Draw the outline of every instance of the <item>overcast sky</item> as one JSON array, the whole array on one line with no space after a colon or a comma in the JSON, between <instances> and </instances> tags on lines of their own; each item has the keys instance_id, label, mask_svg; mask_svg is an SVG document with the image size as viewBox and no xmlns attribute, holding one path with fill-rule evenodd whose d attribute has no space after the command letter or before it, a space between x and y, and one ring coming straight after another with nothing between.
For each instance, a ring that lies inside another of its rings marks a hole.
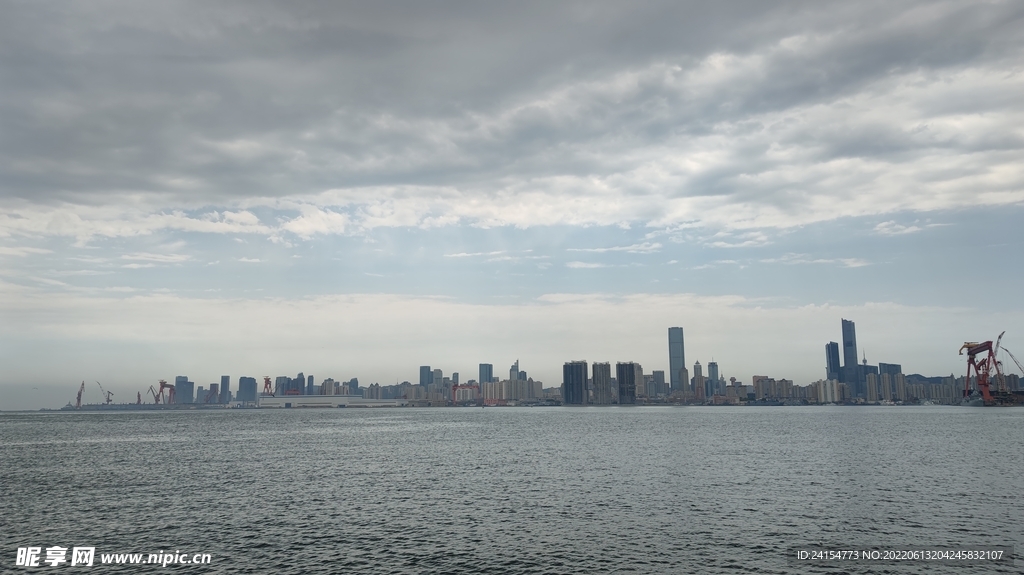
<instances>
[{"instance_id":1,"label":"overcast sky","mask_svg":"<svg viewBox=\"0 0 1024 575\"><path fill-rule=\"evenodd\" d=\"M966 371L959 344L1006 334L1005 346L1024 355L1024 241L1024 4L1017 2L886 2L278 3L4 2L0 39L0 409L60 407L87 381L86 401L99 401L98 379L123 402L157 381L184 374L203 386L221 377L307 374L385 384L417 379L420 364L474 378L481 361L503 374L517 357L530 376L557 387L564 360L639 361L646 372L668 368L667 327L684 326L687 364L717 360L724 375L748 383L755 373L807 383L825 376L824 344L841 338L840 318L853 319L868 362L902 362L905 372L939 376Z\"/></svg>"}]
</instances>

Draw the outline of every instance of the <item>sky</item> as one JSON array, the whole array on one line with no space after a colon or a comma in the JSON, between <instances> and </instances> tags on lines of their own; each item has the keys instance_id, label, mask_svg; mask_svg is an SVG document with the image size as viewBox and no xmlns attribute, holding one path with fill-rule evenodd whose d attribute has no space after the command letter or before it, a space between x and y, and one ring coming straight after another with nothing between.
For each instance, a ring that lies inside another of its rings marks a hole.
<instances>
[{"instance_id":1,"label":"sky","mask_svg":"<svg viewBox=\"0 0 1024 575\"><path fill-rule=\"evenodd\" d=\"M520 2L514 3L6 2L0 29L0 410L61 407L86 380L85 402L100 400L98 380L122 402L160 380L187 374L198 386L237 376L309 375L391 384L417 380L420 364L474 379L480 362L503 374L514 361L547 387L559 386L563 361L638 361L646 372L668 368L667 327L684 327L687 365L717 361L722 374L748 384L755 373L806 384L825 376L824 344L841 340L840 318L856 321L859 349L870 363L901 363L906 373L961 375L967 368L959 345L997 337L1018 356L1024 355L1021 222L1024 206L1024 3L966 1L888 2Z\"/></svg>"}]
</instances>

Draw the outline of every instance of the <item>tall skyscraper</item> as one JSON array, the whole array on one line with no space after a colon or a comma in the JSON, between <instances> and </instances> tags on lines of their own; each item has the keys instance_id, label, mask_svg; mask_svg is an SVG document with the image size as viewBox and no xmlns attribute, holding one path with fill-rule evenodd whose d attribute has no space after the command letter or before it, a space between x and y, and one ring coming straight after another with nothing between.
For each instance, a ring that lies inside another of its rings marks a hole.
<instances>
[{"instance_id":1,"label":"tall skyscraper","mask_svg":"<svg viewBox=\"0 0 1024 575\"><path fill-rule=\"evenodd\" d=\"M616 365L616 377L618 384L619 405L631 404L635 404L636 400L636 376L638 371L637 364L630 362L618 362Z\"/></svg>"},{"instance_id":2,"label":"tall skyscraper","mask_svg":"<svg viewBox=\"0 0 1024 575\"><path fill-rule=\"evenodd\" d=\"M670 384L673 391L679 390L684 386L688 385L688 381L683 381L680 374L680 370L685 368L684 337L683 328L679 327L671 327L668 329L670 370Z\"/></svg>"},{"instance_id":3,"label":"tall skyscraper","mask_svg":"<svg viewBox=\"0 0 1024 575\"><path fill-rule=\"evenodd\" d=\"M220 396L219 403L223 404L227 404L231 402L230 383L230 376L221 376L220 389Z\"/></svg>"},{"instance_id":4,"label":"tall skyscraper","mask_svg":"<svg viewBox=\"0 0 1024 575\"><path fill-rule=\"evenodd\" d=\"M840 363L839 350L839 346L837 342L830 342L825 346L826 356L826 379L831 380L838 380L841 368Z\"/></svg>"},{"instance_id":5,"label":"tall skyscraper","mask_svg":"<svg viewBox=\"0 0 1024 575\"><path fill-rule=\"evenodd\" d=\"M716 361L710 361L707 366L708 374L708 378L713 386L717 386L719 381L719 367Z\"/></svg>"},{"instance_id":6,"label":"tall skyscraper","mask_svg":"<svg viewBox=\"0 0 1024 575\"><path fill-rule=\"evenodd\" d=\"M460 380L459 372L453 372L451 376L451 381L453 385L459 385L459 378Z\"/></svg>"},{"instance_id":7,"label":"tall skyscraper","mask_svg":"<svg viewBox=\"0 0 1024 575\"><path fill-rule=\"evenodd\" d=\"M610 363L592 363L592 382L594 393L594 404L599 405L606 405L611 404L613 400L611 384L612 380L611 376Z\"/></svg>"},{"instance_id":8,"label":"tall skyscraper","mask_svg":"<svg viewBox=\"0 0 1024 575\"><path fill-rule=\"evenodd\" d=\"M193 403L193 401L195 386L194 382L189 381L187 376L176 376L174 385L175 391L175 402L180 404Z\"/></svg>"},{"instance_id":9,"label":"tall skyscraper","mask_svg":"<svg viewBox=\"0 0 1024 575\"><path fill-rule=\"evenodd\" d=\"M493 364L480 363L479 366L479 375L478 384L490 383L493 378Z\"/></svg>"},{"instance_id":10,"label":"tall skyscraper","mask_svg":"<svg viewBox=\"0 0 1024 575\"><path fill-rule=\"evenodd\" d=\"M582 405L587 403L587 389L586 389L588 370L588 365L586 361L570 361L563 364L563 380L562 387L563 403L569 405Z\"/></svg>"},{"instance_id":11,"label":"tall skyscraper","mask_svg":"<svg viewBox=\"0 0 1024 575\"><path fill-rule=\"evenodd\" d=\"M694 366L693 385L696 399L703 400L707 397L707 391L706 382L701 365L698 360Z\"/></svg>"},{"instance_id":12,"label":"tall skyscraper","mask_svg":"<svg viewBox=\"0 0 1024 575\"><path fill-rule=\"evenodd\" d=\"M308 395L315 395L316 393L314 376L308 374L305 389L306 389L305 394Z\"/></svg>"},{"instance_id":13,"label":"tall skyscraper","mask_svg":"<svg viewBox=\"0 0 1024 575\"><path fill-rule=\"evenodd\" d=\"M648 394L652 396L657 395L668 395L668 390L666 389L665 374L664 370L656 370L652 372L653 380L653 384L655 387L655 392L652 394L649 390Z\"/></svg>"},{"instance_id":14,"label":"tall skyscraper","mask_svg":"<svg viewBox=\"0 0 1024 575\"><path fill-rule=\"evenodd\" d=\"M868 370L858 364L856 335L854 322L842 318L843 352L843 359L844 363L840 375L840 381L847 384L853 397L865 397L866 384L865 376Z\"/></svg>"},{"instance_id":15,"label":"tall skyscraper","mask_svg":"<svg viewBox=\"0 0 1024 575\"><path fill-rule=\"evenodd\" d=\"M514 381L519 380L519 360L517 359L510 369L509 374L509 380Z\"/></svg>"},{"instance_id":16,"label":"tall skyscraper","mask_svg":"<svg viewBox=\"0 0 1024 575\"><path fill-rule=\"evenodd\" d=\"M419 386L426 386L433 383L433 372L430 366L420 366Z\"/></svg>"},{"instance_id":17,"label":"tall skyscraper","mask_svg":"<svg viewBox=\"0 0 1024 575\"><path fill-rule=\"evenodd\" d=\"M239 388L237 396L237 400L240 402L255 402L257 397L257 383L255 377L239 377Z\"/></svg>"}]
</instances>

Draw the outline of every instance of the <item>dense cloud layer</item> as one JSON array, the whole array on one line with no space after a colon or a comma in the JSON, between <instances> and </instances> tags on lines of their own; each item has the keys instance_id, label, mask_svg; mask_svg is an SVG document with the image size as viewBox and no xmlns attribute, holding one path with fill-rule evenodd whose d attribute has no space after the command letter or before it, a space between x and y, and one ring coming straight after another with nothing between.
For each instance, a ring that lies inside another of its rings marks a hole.
<instances>
[{"instance_id":1,"label":"dense cloud layer","mask_svg":"<svg viewBox=\"0 0 1024 575\"><path fill-rule=\"evenodd\" d=\"M382 226L642 224L660 227L695 224L726 228L779 228L845 216L1024 202L1022 160L1024 7L1012 2L745 3L645 4L588 4L376 4L338 7L330 4L23 4L10 7L0 26L0 176L0 235L127 236L168 229L310 237L324 233L354 233ZM259 219L252 210L263 207L281 215Z\"/></svg>"}]
</instances>

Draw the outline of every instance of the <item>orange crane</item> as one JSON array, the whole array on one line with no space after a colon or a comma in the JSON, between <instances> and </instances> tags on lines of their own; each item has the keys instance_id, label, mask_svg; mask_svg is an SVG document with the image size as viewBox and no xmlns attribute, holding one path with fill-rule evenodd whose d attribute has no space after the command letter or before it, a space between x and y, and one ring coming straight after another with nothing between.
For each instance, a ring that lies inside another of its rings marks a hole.
<instances>
[{"instance_id":1,"label":"orange crane","mask_svg":"<svg viewBox=\"0 0 1024 575\"><path fill-rule=\"evenodd\" d=\"M990 377L994 374L998 381L1002 381L1002 375L999 368L999 364L996 360L994 343L990 340L983 342L965 342L958 352L961 356L966 348L968 356L968 368L963 395L965 399L970 396L970 385L973 370L977 387L986 405L994 404L995 400L990 391ZM979 362L978 355L982 356Z\"/></svg>"},{"instance_id":2,"label":"orange crane","mask_svg":"<svg viewBox=\"0 0 1024 575\"><path fill-rule=\"evenodd\" d=\"M276 397L271 386L271 378L268 376L264 376L264 384L263 395L266 396L268 395L272 397Z\"/></svg>"},{"instance_id":3,"label":"orange crane","mask_svg":"<svg viewBox=\"0 0 1024 575\"><path fill-rule=\"evenodd\" d=\"M160 399L163 397L163 392L165 389L169 390L168 397L165 404L175 404L175 390L174 386L169 384L164 380L159 380L159 390L156 396L156 403L161 403Z\"/></svg>"},{"instance_id":4,"label":"orange crane","mask_svg":"<svg viewBox=\"0 0 1024 575\"><path fill-rule=\"evenodd\" d=\"M109 392L104 389L100 383L100 382L96 381L97 385L100 387L101 391L105 398L105 404L109 405L112 401L112 396L113 396L112 392Z\"/></svg>"},{"instance_id":5,"label":"orange crane","mask_svg":"<svg viewBox=\"0 0 1024 575\"><path fill-rule=\"evenodd\" d=\"M82 396L85 388L85 384L84 380L83 380L79 389L77 393L76 400L75 408L80 410Z\"/></svg>"}]
</instances>

